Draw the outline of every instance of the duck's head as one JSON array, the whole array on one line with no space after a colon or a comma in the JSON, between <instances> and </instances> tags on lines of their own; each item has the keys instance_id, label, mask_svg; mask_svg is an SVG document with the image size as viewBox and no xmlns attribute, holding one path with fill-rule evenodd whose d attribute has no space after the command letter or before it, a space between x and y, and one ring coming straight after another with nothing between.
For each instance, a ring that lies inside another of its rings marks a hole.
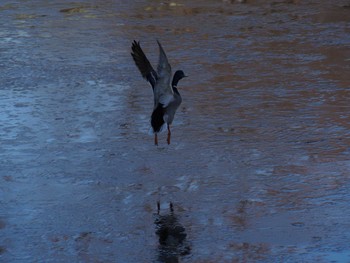
<instances>
[{"instance_id":1,"label":"duck's head","mask_svg":"<svg viewBox=\"0 0 350 263\"><path fill-rule=\"evenodd\" d=\"M172 84L173 87L176 87L178 83L178 81L185 77L187 77L182 70L177 70L174 75L173 77Z\"/></svg>"}]
</instances>

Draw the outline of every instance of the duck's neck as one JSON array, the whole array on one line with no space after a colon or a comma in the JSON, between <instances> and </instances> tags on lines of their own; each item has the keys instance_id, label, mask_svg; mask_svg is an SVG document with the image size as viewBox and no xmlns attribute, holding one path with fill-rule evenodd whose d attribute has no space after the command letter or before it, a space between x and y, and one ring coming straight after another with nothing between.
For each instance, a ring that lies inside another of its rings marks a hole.
<instances>
[{"instance_id":1,"label":"duck's neck","mask_svg":"<svg viewBox=\"0 0 350 263\"><path fill-rule=\"evenodd\" d=\"M172 86L173 90L176 94L179 94L179 92L177 88L177 85L179 81L181 78L178 78L177 75L174 75L172 82Z\"/></svg>"},{"instance_id":2,"label":"duck's neck","mask_svg":"<svg viewBox=\"0 0 350 263\"><path fill-rule=\"evenodd\" d=\"M177 86L172 86L174 93L180 95L180 94L177 88L175 87Z\"/></svg>"},{"instance_id":3,"label":"duck's neck","mask_svg":"<svg viewBox=\"0 0 350 263\"><path fill-rule=\"evenodd\" d=\"M175 74L172 81L172 87L175 88L176 88L178 83L181 78L177 76L179 75Z\"/></svg>"}]
</instances>

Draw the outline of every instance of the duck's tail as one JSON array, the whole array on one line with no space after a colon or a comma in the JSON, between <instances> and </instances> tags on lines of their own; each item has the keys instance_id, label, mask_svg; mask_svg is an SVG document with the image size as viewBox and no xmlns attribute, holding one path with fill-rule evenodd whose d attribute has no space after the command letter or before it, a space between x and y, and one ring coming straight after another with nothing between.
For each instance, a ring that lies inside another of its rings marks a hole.
<instances>
[{"instance_id":1,"label":"duck's tail","mask_svg":"<svg viewBox=\"0 0 350 263\"><path fill-rule=\"evenodd\" d=\"M164 123L164 119L165 109L164 109L162 104L160 102L155 109L153 111L151 118L151 125L153 129L153 132L156 133L160 132L165 122Z\"/></svg>"}]
</instances>

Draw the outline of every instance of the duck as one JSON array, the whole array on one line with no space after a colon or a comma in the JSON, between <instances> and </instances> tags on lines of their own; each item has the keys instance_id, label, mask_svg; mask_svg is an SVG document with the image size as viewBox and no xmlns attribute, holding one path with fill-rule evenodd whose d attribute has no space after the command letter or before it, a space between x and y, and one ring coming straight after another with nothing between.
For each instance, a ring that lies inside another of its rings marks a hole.
<instances>
[{"instance_id":1,"label":"duck","mask_svg":"<svg viewBox=\"0 0 350 263\"><path fill-rule=\"evenodd\" d=\"M154 144L158 146L158 134L166 123L167 131L167 143L169 146L171 139L171 129L170 127L173 122L176 112L182 102L182 98L177 87L179 81L184 78L187 77L183 71L184 70L177 70L172 77L172 70L165 52L159 40L157 40L159 48L159 58L157 70L154 69L142 49L139 41L133 40L131 48L131 55L135 63L143 78L148 81L152 88L154 97L154 105L151 117L151 124L154 135Z\"/></svg>"}]
</instances>

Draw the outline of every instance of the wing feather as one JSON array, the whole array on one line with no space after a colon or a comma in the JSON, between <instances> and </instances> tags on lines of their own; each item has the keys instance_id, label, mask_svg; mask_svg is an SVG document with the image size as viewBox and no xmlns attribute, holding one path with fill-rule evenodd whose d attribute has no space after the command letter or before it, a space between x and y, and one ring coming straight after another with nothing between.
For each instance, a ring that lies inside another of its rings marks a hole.
<instances>
[{"instance_id":1,"label":"wing feather","mask_svg":"<svg viewBox=\"0 0 350 263\"><path fill-rule=\"evenodd\" d=\"M157 39L157 42L159 46L159 60L157 70L158 79L154 89L155 101L155 106L159 103L163 104L163 108L168 106L170 102L174 100L174 93L172 88L170 84L171 74L172 76L171 68L164 50L161 45L161 44Z\"/></svg>"},{"instance_id":2,"label":"wing feather","mask_svg":"<svg viewBox=\"0 0 350 263\"><path fill-rule=\"evenodd\" d=\"M149 61L141 48L140 44L141 43L134 40L132 44L132 50L131 54L133 58L135 63L139 70L143 78L145 78L151 85L154 90L158 77L157 72L155 71Z\"/></svg>"}]
</instances>

